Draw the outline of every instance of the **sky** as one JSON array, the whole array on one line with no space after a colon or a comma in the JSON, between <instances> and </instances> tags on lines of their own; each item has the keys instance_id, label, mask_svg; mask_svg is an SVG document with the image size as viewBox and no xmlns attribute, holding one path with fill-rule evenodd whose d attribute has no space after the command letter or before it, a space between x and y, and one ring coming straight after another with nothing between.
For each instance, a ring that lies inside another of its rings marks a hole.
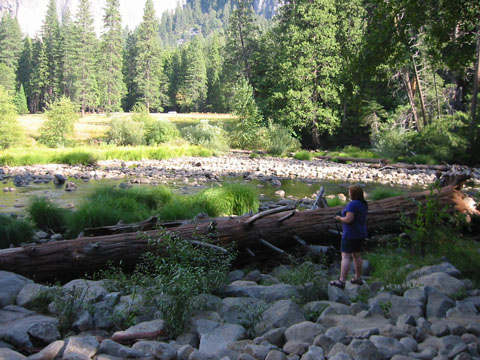
<instances>
[{"instance_id":1,"label":"sky","mask_svg":"<svg viewBox=\"0 0 480 360\"><path fill-rule=\"evenodd\" d=\"M19 0L18 19L23 33L33 36L39 33L44 20L48 4L48 0ZM120 0L120 9L122 16L123 26L127 26L131 29L135 28L141 21L143 16L143 11L146 0ZM103 11L107 0L90 0L95 22L95 27L98 35L101 34ZM162 13L167 10L173 10L179 1L182 5L185 0L153 0L155 7L157 17L160 18ZM64 4L69 4L70 11L73 16L76 13L79 0L57 0L57 8L59 13Z\"/></svg>"}]
</instances>

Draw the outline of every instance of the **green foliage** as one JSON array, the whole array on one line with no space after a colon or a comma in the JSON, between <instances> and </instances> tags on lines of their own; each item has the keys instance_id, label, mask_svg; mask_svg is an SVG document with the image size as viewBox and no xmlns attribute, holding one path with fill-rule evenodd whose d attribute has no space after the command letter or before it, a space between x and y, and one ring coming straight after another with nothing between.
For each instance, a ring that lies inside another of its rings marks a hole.
<instances>
[{"instance_id":1,"label":"green foliage","mask_svg":"<svg viewBox=\"0 0 480 360\"><path fill-rule=\"evenodd\" d=\"M412 250L418 251L422 256L433 251L437 247L439 243L445 240L448 235L445 231L447 224L450 217L446 210L440 206L438 199L434 193L433 187L424 204L420 202L416 202L417 206L417 212L413 217L402 215L401 221L405 232L409 236L409 240Z\"/></svg>"},{"instance_id":2,"label":"green foliage","mask_svg":"<svg viewBox=\"0 0 480 360\"><path fill-rule=\"evenodd\" d=\"M385 301L387 302L380 302L379 305L382 310L385 317L388 317L391 309L392 307L392 303L389 301Z\"/></svg>"},{"instance_id":3,"label":"green foliage","mask_svg":"<svg viewBox=\"0 0 480 360\"><path fill-rule=\"evenodd\" d=\"M293 137L291 133L287 128L283 126L278 124L274 124L270 123L266 131L266 140L267 138L266 150L268 154L279 156L283 155L289 152L298 150L300 147L300 143L297 139Z\"/></svg>"},{"instance_id":4,"label":"green foliage","mask_svg":"<svg viewBox=\"0 0 480 360\"><path fill-rule=\"evenodd\" d=\"M114 159L119 160L132 161L146 159L153 159L160 160L185 156L212 156L212 151L199 146L185 145L166 145L155 147L118 147L112 146L100 147L55 149L37 148L33 152L31 148L17 148L4 150L0 155L0 165L16 166L55 163L60 163L73 165L78 164L88 165L100 160L110 160Z\"/></svg>"},{"instance_id":5,"label":"green foliage","mask_svg":"<svg viewBox=\"0 0 480 360\"><path fill-rule=\"evenodd\" d=\"M0 88L0 150L6 149L18 143L22 136L23 136L23 132L17 120L15 106L11 98L1 85Z\"/></svg>"},{"instance_id":6,"label":"green foliage","mask_svg":"<svg viewBox=\"0 0 480 360\"><path fill-rule=\"evenodd\" d=\"M49 105L47 112L46 111L47 121L41 126L40 133L39 142L53 148L60 147L65 147L73 141L74 129L74 124L78 118L77 111L77 106L67 97L63 96L60 99Z\"/></svg>"},{"instance_id":7,"label":"green foliage","mask_svg":"<svg viewBox=\"0 0 480 360\"><path fill-rule=\"evenodd\" d=\"M28 114L29 112L27 102L27 100L24 89L23 84L19 87L21 88L16 92L14 100L15 106L18 114L22 115L24 114Z\"/></svg>"},{"instance_id":8,"label":"green foliage","mask_svg":"<svg viewBox=\"0 0 480 360\"><path fill-rule=\"evenodd\" d=\"M409 150L409 145L411 134L412 133L406 130L399 127L394 127L389 129L387 128L383 129L378 135L377 139L376 150L383 156L392 159L396 159L402 156L410 155Z\"/></svg>"},{"instance_id":9,"label":"green foliage","mask_svg":"<svg viewBox=\"0 0 480 360\"><path fill-rule=\"evenodd\" d=\"M67 210L61 208L46 198L42 197L33 197L30 201L26 209L26 214L28 218L36 227L45 231L62 232L65 230L65 225Z\"/></svg>"},{"instance_id":10,"label":"green foliage","mask_svg":"<svg viewBox=\"0 0 480 360\"><path fill-rule=\"evenodd\" d=\"M140 104L136 104L133 110L134 114L132 117L133 122L126 127L137 126L143 127L144 131L144 143L151 145L156 145L174 140L179 137L180 133L175 124L165 121L157 120L148 113L146 107ZM131 145L139 145L137 144L129 144ZM129 145L127 144L121 144L124 145Z\"/></svg>"},{"instance_id":11,"label":"green foliage","mask_svg":"<svg viewBox=\"0 0 480 360\"><path fill-rule=\"evenodd\" d=\"M219 187L213 187L205 190L192 196L178 196L167 203L159 210L161 219L166 220L191 219L201 213L205 213L211 217L217 217L223 215L242 215L250 211L254 212L258 211L259 201L255 189L251 186L239 184L230 184L226 183Z\"/></svg>"},{"instance_id":12,"label":"green foliage","mask_svg":"<svg viewBox=\"0 0 480 360\"><path fill-rule=\"evenodd\" d=\"M300 152L296 152L293 157L298 160L305 160L310 161L312 158L312 154L308 151L298 151Z\"/></svg>"},{"instance_id":13,"label":"green foliage","mask_svg":"<svg viewBox=\"0 0 480 360\"><path fill-rule=\"evenodd\" d=\"M368 304L368 299L370 298L371 294L369 289L365 287L362 287L359 291L357 296L356 297L351 299L352 302L357 302L365 304Z\"/></svg>"},{"instance_id":14,"label":"green foliage","mask_svg":"<svg viewBox=\"0 0 480 360\"><path fill-rule=\"evenodd\" d=\"M23 243L27 243L32 241L33 233L33 229L31 225L26 221L13 218L11 216L0 214L0 249L8 248L12 245L17 246Z\"/></svg>"},{"instance_id":15,"label":"green foliage","mask_svg":"<svg viewBox=\"0 0 480 360\"><path fill-rule=\"evenodd\" d=\"M243 326L247 332L249 338L254 338L256 334L255 329L256 325L261 321L263 313L268 307L260 303L255 305L247 305L243 310L243 315L240 321L239 325Z\"/></svg>"},{"instance_id":16,"label":"green foliage","mask_svg":"<svg viewBox=\"0 0 480 360\"><path fill-rule=\"evenodd\" d=\"M228 137L227 133L222 128L208 124L208 121L201 121L200 123L194 126L190 126L183 129L182 133L184 138L192 144L201 146L211 150L216 154L220 154L225 152L229 150Z\"/></svg>"},{"instance_id":17,"label":"green foliage","mask_svg":"<svg viewBox=\"0 0 480 360\"><path fill-rule=\"evenodd\" d=\"M401 191L395 190L393 189L381 188L377 188L371 192L368 196L369 200L373 200L375 201L402 195L405 194Z\"/></svg>"},{"instance_id":18,"label":"green foliage","mask_svg":"<svg viewBox=\"0 0 480 360\"><path fill-rule=\"evenodd\" d=\"M311 307L304 308L304 314L305 318L307 321L316 322L320 316L329 306L330 305L326 303L316 309L310 308Z\"/></svg>"},{"instance_id":19,"label":"green foliage","mask_svg":"<svg viewBox=\"0 0 480 360\"><path fill-rule=\"evenodd\" d=\"M70 214L67 219L67 227L70 234L74 237L85 228L105 226L117 224L121 220L126 223L132 223L147 219L160 205L169 201L172 196L171 192L168 188L162 187L136 187L129 189L121 189L114 187L97 187L85 200L78 208L76 212Z\"/></svg>"},{"instance_id":20,"label":"green foliage","mask_svg":"<svg viewBox=\"0 0 480 360\"><path fill-rule=\"evenodd\" d=\"M144 123L129 118L125 118L116 118L111 121L110 128L107 134L107 141L112 144L119 146L125 146L130 145L135 146L144 144L145 134Z\"/></svg>"},{"instance_id":21,"label":"green foliage","mask_svg":"<svg viewBox=\"0 0 480 360\"><path fill-rule=\"evenodd\" d=\"M342 206L346 204L346 201L342 201L340 198L336 197L335 198L329 199L327 199L327 203L329 207L333 207Z\"/></svg>"}]
</instances>

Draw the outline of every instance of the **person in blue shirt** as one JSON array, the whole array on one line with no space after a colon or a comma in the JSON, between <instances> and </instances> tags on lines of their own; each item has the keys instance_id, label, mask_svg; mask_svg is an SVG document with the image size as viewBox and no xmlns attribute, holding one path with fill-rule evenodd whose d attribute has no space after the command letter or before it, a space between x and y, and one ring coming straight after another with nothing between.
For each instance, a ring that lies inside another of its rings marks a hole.
<instances>
[{"instance_id":1,"label":"person in blue shirt","mask_svg":"<svg viewBox=\"0 0 480 360\"><path fill-rule=\"evenodd\" d=\"M358 185L352 185L349 189L349 195L351 200L342 211L340 215L335 216L335 220L340 221L342 224L341 257L342 255L340 278L330 282L330 285L344 289L346 283L346 279L350 266L352 256L354 261L355 277L350 280L352 284L360 285L364 284L361 278L362 272L362 267L363 263L361 255L364 240L367 236L367 229L366 222L368 210L368 205L364 198L364 193L362 188Z\"/></svg>"}]
</instances>

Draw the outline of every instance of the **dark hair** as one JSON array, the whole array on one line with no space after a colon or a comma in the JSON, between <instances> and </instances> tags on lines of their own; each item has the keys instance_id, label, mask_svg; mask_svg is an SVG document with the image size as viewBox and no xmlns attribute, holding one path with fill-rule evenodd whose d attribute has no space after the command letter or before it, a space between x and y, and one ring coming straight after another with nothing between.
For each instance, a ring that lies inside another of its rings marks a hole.
<instances>
[{"instance_id":1,"label":"dark hair","mask_svg":"<svg viewBox=\"0 0 480 360\"><path fill-rule=\"evenodd\" d=\"M364 204L368 206L368 205L364 197L364 193L362 188L360 185L356 184L351 186L350 186L349 190L351 197L352 200L359 200L363 202Z\"/></svg>"}]
</instances>

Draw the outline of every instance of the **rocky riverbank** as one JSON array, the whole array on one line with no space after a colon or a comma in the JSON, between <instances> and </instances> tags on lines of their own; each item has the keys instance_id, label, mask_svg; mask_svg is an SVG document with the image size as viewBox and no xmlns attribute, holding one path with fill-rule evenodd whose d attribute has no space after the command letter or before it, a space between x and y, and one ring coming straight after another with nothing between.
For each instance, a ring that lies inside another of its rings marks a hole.
<instances>
[{"instance_id":1,"label":"rocky riverbank","mask_svg":"<svg viewBox=\"0 0 480 360\"><path fill-rule=\"evenodd\" d=\"M281 181L281 179L297 179L305 181L333 180L350 182L376 183L393 185L426 187L434 182L440 174L434 170L412 169L399 169L386 166L382 168L372 168L364 163L343 164L317 159L309 161L297 160L289 158L278 158L264 157L252 158L243 154L231 154L226 156L202 158L187 157L165 160L121 161L115 160L101 161L94 166L73 166L52 164L46 165L11 167L4 166L0 168L0 181L13 180L14 186L27 186L31 183L42 183L55 181L55 175L60 174L64 177L63 182L70 178L81 179L85 181L108 179L127 179L133 182L158 184L179 181L192 185L213 181L217 181L222 177L237 177L241 176L247 180L257 179L262 180ZM475 186L480 186L480 168L470 169Z\"/></svg>"},{"instance_id":2,"label":"rocky riverbank","mask_svg":"<svg viewBox=\"0 0 480 360\"><path fill-rule=\"evenodd\" d=\"M118 317L137 300L133 294L107 291L103 281L74 280L63 286L64 291L77 291L77 298L89 306L77 306L72 329L74 334L63 339L59 332L58 310L50 303L48 314L42 315L31 310L35 297L42 291L51 289L16 274L0 271L0 359L14 360L19 359L86 359L109 360L129 358L171 360L320 360L427 359L444 360L480 359L480 289L474 289L471 281L462 277L461 273L449 263L421 268L411 273L403 286L406 291L402 294L387 293L379 282L359 286L348 283L344 290L327 285L327 278L338 272L337 268L326 269L318 265L315 273L323 285L324 300L305 302L318 284L308 283L298 286L281 283L277 277L282 268L278 268L269 274L263 274L256 270L246 274L238 269L229 274L230 283L219 296L203 295L206 305L204 311L197 311L191 319L189 329L174 340L165 340L165 322L160 318L136 317L136 325L118 329L125 321ZM368 274L368 264L364 268L364 275Z\"/></svg>"}]
</instances>

